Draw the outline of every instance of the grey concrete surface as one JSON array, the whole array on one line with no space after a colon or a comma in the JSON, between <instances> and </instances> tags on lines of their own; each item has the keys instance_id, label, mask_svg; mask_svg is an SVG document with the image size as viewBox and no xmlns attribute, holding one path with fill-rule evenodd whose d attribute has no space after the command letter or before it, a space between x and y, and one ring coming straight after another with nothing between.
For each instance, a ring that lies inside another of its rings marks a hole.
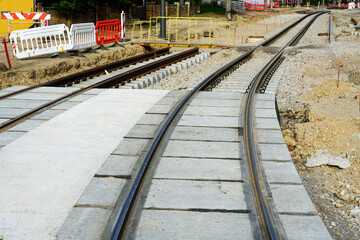
<instances>
[{"instance_id":1,"label":"grey concrete surface","mask_svg":"<svg viewBox=\"0 0 360 240\"><path fill-rule=\"evenodd\" d=\"M208 98L219 99L228 99L228 100L232 99L237 100L241 100L243 96L243 93L227 92L207 92L203 91L198 94L196 98L198 99L203 98L210 99Z\"/></svg>"},{"instance_id":2,"label":"grey concrete surface","mask_svg":"<svg viewBox=\"0 0 360 240\"><path fill-rule=\"evenodd\" d=\"M218 107L222 107L226 108L230 107L231 108L235 108L239 109L240 108L241 100L228 99L224 99L200 98L195 98L191 103L190 105L193 106L201 106Z\"/></svg>"},{"instance_id":3,"label":"grey concrete surface","mask_svg":"<svg viewBox=\"0 0 360 240\"><path fill-rule=\"evenodd\" d=\"M137 123L137 124L148 125L158 125L162 122L165 117L165 115L161 114L144 114L141 118Z\"/></svg>"},{"instance_id":4,"label":"grey concrete surface","mask_svg":"<svg viewBox=\"0 0 360 240\"><path fill-rule=\"evenodd\" d=\"M257 132L258 140L259 143L268 143L272 144L276 143L281 144L285 144L283 137L283 136L280 130L264 129L257 129L256 132Z\"/></svg>"},{"instance_id":5,"label":"grey concrete surface","mask_svg":"<svg viewBox=\"0 0 360 240\"><path fill-rule=\"evenodd\" d=\"M0 118L7 118L9 119L14 118L29 111L30 109L13 108L0 108Z\"/></svg>"},{"instance_id":6,"label":"grey concrete surface","mask_svg":"<svg viewBox=\"0 0 360 240\"><path fill-rule=\"evenodd\" d=\"M144 139L139 139L125 138L116 148L113 152L113 154L124 155L132 155L139 156L146 145L149 141L150 140Z\"/></svg>"},{"instance_id":7,"label":"grey concrete surface","mask_svg":"<svg viewBox=\"0 0 360 240\"><path fill-rule=\"evenodd\" d=\"M256 107L255 112L255 117L266 118L277 118L277 117L276 113L274 109L257 109Z\"/></svg>"},{"instance_id":8,"label":"grey concrete surface","mask_svg":"<svg viewBox=\"0 0 360 240\"><path fill-rule=\"evenodd\" d=\"M33 100L28 100L10 99L4 99L0 101L0 108L5 108L3 107L12 108L26 108L24 109L34 108L38 107L48 102L49 101Z\"/></svg>"},{"instance_id":9,"label":"grey concrete surface","mask_svg":"<svg viewBox=\"0 0 360 240\"><path fill-rule=\"evenodd\" d=\"M7 131L0 133L0 145L2 145L4 146L8 144L18 138L25 134L25 132L17 131L11 132L13 131Z\"/></svg>"},{"instance_id":10,"label":"grey concrete surface","mask_svg":"<svg viewBox=\"0 0 360 240\"><path fill-rule=\"evenodd\" d=\"M233 128L219 128L211 127L213 128L205 127L191 127L177 126L171 136L171 139L176 140L186 140L209 141L213 141L226 142L226 141L235 142L233 141L239 142L238 135L238 130Z\"/></svg>"},{"instance_id":11,"label":"grey concrete surface","mask_svg":"<svg viewBox=\"0 0 360 240\"><path fill-rule=\"evenodd\" d=\"M139 157L132 156L112 155L109 156L109 157L104 163L101 168L97 171L97 175L107 176L111 176L120 177L120 176L124 177L129 176L134 165L138 158Z\"/></svg>"},{"instance_id":12,"label":"grey concrete surface","mask_svg":"<svg viewBox=\"0 0 360 240\"><path fill-rule=\"evenodd\" d=\"M248 211L248 209L245 201L243 184L238 182L201 181L173 180L157 180L153 179L150 190L145 203L144 208L167 209L182 209L186 210L191 209L200 209L219 210Z\"/></svg>"},{"instance_id":13,"label":"grey concrete surface","mask_svg":"<svg viewBox=\"0 0 360 240\"><path fill-rule=\"evenodd\" d=\"M295 167L292 162L278 162L264 161L263 160L262 165L265 171L266 176L269 183L283 183L298 184L302 184L301 180L299 176Z\"/></svg>"},{"instance_id":14,"label":"grey concrete surface","mask_svg":"<svg viewBox=\"0 0 360 240\"><path fill-rule=\"evenodd\" d=\"M122 179L110 177L94 177L84 191L79 199L76 204L76 207L94 207L109 208L114 206L126 181L125 179Z\"/></svg>"},{"instance_id":15,"label":"grey concrete surface","mask_svg":"<svg viewBox=\"0 0 360 240\"><path fill-rule=\"evenodd\" d=\"M235 239L248 240L253 239L250 221L248 214L238 213L201 212L163 210L159 211L155 210L144 210L140 222L138 230L136 234L136 239L152 239L165 240L172 239L176 240L191 239Z\"/></svg>"},{"instance_id":16,"label":"grey concrete surface","mask_svg":"<svg viewBox=\"0 0 360 240\"><path fill-rule=\"evenodd\" d=\"M74 240L79 239L94 240L98 240L100 239L112 211L108 209L98 208L93 208L79 207L74 209L70 214L63 226L61 230L57 234L56 239L61 240Z\"/></svg>"},{"instance_id":17,"label":"grey concrete surface","mask_svg":"<svg viewBox=\"0 0 360 240\"><path fill-rule=\"evenodd\" d=\"M150 139L154 138L154 133L158 126L156 125L135 125L127 134L125 137L128 138L137 138Z\"/></svg>"},{"instance_id":18,"label":"grey concrete surface","mask_svg":"<svg viewBox=\"0 0 360 240\"><path fill-rule=\"evenodd\" d=\"M261 155L261 160L264 161L287 161L291 162L292 161L289 153L286 147L284 149L284 145L282 144L259 144L259 148Z\"/></svg>"},{"instance_id":19,"label":"grey concrete surface","mask_svg":"<svg viewBox=\"0 0 360 240\"><path fill-rule=\"evenodd\" d=\"M255 125L257 129L273 129L280 130L280 126L277 119L273 118L256 118L255 120L256 124L257 125Z\"/></svg>"},{"instance_id":20,"label":"grey concrete surface","mask_svg":"<svg viewBox=\"0 0 360 240\"><path fill-rule=\"evenodd\" d=\"M243 180L241 176L240 162L239 160L213 159L182 158L175 158L163 157L160 162L155 174L155 178L169 179L208 180L234 180L238 181Z\"/></svg>"},{"instance_id":21,"label":"grey concrete surface","mask_svg":"<svg viewBox=\"0 0 360 240\"><path fill-rule=\"evenodd\" d=\"M159 105L157 104L152 107L152 108L147 111L147 114L166 114L171 110L171 106L169 105Z\"/></svg>"},{"instance_id":22,"label":"grey concrete surface","mask_svg":"<svg viewBox=\"0 0 360 240\"><path fill-rule=\"evenodd\" d=\"M39 126L45 122L47 121L43 120L37 120L27 119L29 120L25 120L25 121L18 124L13 127L10 128L9 131L22 131L27 132L32 130Z\"/></svg>"},{"instance_id":23,"label":"grey concrete surface","mask_svg":"<svg viewBox=\"0 0 360 240\"><path fill-rule=\"evenodd\" d=\"M46 100L51 101L49 100L54 100L65 95L66 94L58 93L35 93L26 92L22 93L9 97L9 99L14 99L31 100Z\"/></svg>"},{"instance_id":24,"label":"grey concrete surface","mask_svg":"<svg viewBox=\"0 0 360 240\"><path fill-rule=\"evenodd\" d=\"M239 108L230 108L232 107L227 108L221 107L202 107L194 106L190 106L185 110L184 115L200 115L219 116L235 116L235 117L239 116Z\"/></svg>"},{"instance_id":25,"label":"grey concrete surface","mask_svg":"<svg viewBox=\"0 0 360 240\"><path fill-rule=\"evenodd\" d=\"M172 157L188 157L209 158L213 158L234 159L239 159L240 153L240 144L236 142L212 142L194 141L190 141L170 140L164 152L163 156ZM186 149L186 151L183 150Z\"/></svg>"},{"instance_id":26,"label":"grey concrete surface","mask_svg":"<svg viewBox=\"0 0 360 240\"><path fill-rule=\"evenodd\" d=\"M239 124L239 120L238 117L229 117L211 116L207 116L187 115L183 115L180 120L178 124L178 126L189 126L210 127L226 127L237 128Z\"/></svg>"}]
</instances>

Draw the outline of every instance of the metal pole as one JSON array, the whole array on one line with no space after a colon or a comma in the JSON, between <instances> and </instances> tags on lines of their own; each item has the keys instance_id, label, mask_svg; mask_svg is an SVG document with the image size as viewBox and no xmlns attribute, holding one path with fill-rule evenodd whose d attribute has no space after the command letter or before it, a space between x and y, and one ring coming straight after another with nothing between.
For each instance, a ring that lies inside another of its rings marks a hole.
<instances>
[{"instance_id":1,"label":"metal pole","mask_svg":"<svg viewBox=\"0 0 360 240\"><path fill-rule=\"evenodd\" d=\"M160 36L160 38L166 39L166 20L165 18L161 18ZM166 12L165 7L165 0L161 0L161 11L160 13L161 17L165 17Z\"/></svg>"}]
</instances>

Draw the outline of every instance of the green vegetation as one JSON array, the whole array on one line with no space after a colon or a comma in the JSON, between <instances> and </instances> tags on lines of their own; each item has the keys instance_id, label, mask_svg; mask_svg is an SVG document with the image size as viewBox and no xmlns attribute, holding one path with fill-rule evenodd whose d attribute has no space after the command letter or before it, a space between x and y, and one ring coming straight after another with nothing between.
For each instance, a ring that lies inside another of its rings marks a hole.
<instances>
[{"instance_id":1,"label":"green vegetation","mask_svg":"<svg viewBox=\"0 0 360 240\"><path fill-rule=\"evenodd\" d=\"M200 5L200 11L202 14L207 13L226 14L225 13L225 8L222 7L217 5L214 1L212 4L202 3Z\"/></svg>"}]
</instances>

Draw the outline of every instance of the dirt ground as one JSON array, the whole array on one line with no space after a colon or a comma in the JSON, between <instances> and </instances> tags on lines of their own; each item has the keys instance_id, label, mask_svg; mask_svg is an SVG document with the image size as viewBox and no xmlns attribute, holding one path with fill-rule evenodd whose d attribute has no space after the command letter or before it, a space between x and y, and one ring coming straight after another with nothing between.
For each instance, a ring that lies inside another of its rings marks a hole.
<instances>
[{"instance_id":1,"label":"dirt ground","mask_svg":"<svg viewBox=\"0 0 360 240\"><path fill-rule=\"evenodd\" d=\"M17 85L28 85L28 86L41 83L63 76L73 73L118 60L124 58L133 56L139 54L145 53L145 49L140 46L136 46L126 43L116 47L109 47L108 50L96 50L96 53L85 53L81 56L73 56L68 58L56 57L51 58L49 57L41 57L22 60L16 59L11 50L9 51L11 62L13 68L12 70L2 71L0 65L0 89L2 89ZM0 45L0 64L4 65L8 68L3 44Z\"/></svg>"},{"instance_id":2,"label":"dirt ground","mask_svg":"<svg viewBox=\"0 0 360 240\"><path fill-rule=\"evenodd\" d=\"M360 227L360 109L359 98L360 94L359 47L352 52L330 57L319 57L308 60L302 67L300 71L302 85L298 95L297 106L289 103L287 107L282 109L281 116L281 125L286 143L305 186L328 229L334 239L359 239ZM349 33L354 30L349 28L350 20L355 14L345 12L334 14L336 41L345 44L360 43L360 40ZM309 164L313 161L320 163L329 163L314 167ZM339 56L341 60L340 75L338 82L338 63ZM338 161L342 163L338 166Z\"/></svg>"}]
</instances>

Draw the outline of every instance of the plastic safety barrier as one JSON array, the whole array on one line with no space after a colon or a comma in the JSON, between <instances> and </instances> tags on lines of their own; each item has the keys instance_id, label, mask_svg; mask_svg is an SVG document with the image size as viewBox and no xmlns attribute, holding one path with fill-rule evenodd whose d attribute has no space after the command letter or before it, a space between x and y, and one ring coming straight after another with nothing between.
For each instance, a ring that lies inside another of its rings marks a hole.
<instances>
[{"instance_id":1,"label":"plastic safety barrier","mask_svg":"<svg viewBox=\"0 0 360 240\"><path fill-rule=\"evenodd\" d=\"M121 36L120 37L121 31L121 24L118 18L114 20L97 21L95 28L96 32L96 41L98 45L102 45L108 43L114 43L120 40Z\"/></svg>"},{"instance_id":2,"label":"plastic safety barrier","mask_svg":"<svg viewBox=\"0 0 360 240\"><path fill-rule=\"evenodd\" d=\"M94 23L82 23L78 24L72 24L70 29L72 41L73 41L73 50L87 49L96 46L95 26Z\"/></svg>"},{"instance_id":3,"label":"plastic safety barrier","mask_svg":"<svg viewBox=\"0 0 360 240\"><path fill-rule=\"evenodd\" d=\"M348 9L355 9L355 3L354 2L350 2L348 5Z\"/></svg>"},{"instance_id":4,"label":"plastic safety barrier","mask_svg":"<svg viewBox=\"0 0 360 240\"><path fill-rule=\"evenodd\" d=\"M38 56L71 50L73 48L73 44L68 27L64 24L55 25L49 26L42 28L34 28L22 30L13 31L10 35L10 40L13 45L13 51L15 56L20 59L28 58Z\"/></svg>"}]
</instances>

